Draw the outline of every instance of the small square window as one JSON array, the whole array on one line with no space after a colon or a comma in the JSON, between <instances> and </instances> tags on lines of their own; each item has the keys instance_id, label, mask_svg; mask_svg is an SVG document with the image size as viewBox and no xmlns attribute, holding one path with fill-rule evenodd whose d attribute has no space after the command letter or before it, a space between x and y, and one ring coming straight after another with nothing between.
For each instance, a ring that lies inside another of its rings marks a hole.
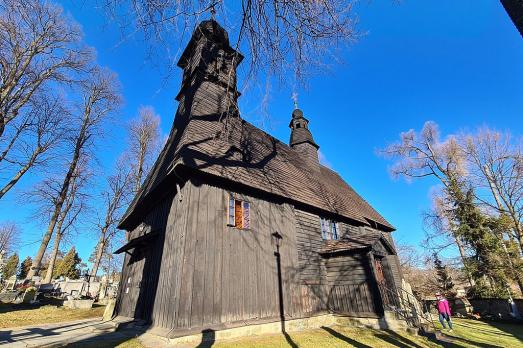
<instances>
[{"instance_id":1,"label":"small square window","mask_svg":"<svg viewBox=\"0 0 523 348\"><path fill-rule=\"evenodd\" d=\"M339 238L338 233L338 226L336 222L328 219L322 218L320 218L320 224L322 236L323 241L324 240L336 240Z\"/></svg>"},{"instance_id":2,"label":"small square window","mask_svg":"<svg viewBox=\"0 0 523 348\"><path fill-rule=\"evenodd\" d=\"M248 202L235 199L231 194L228 202L228 215L227 225L233 227L240 229L249 229L251 226L251 214L250 203Z\"/></svg>"}]
</instances>

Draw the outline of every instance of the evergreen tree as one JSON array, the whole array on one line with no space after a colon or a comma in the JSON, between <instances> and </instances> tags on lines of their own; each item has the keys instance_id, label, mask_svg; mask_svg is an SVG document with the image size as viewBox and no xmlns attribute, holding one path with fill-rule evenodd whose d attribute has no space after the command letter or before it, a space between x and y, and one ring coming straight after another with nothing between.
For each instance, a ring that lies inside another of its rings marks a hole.
<instances>
[{"instance_id":1,"label":"evergreen tree","mask_svg":"<svg viewBox=\"0 0 523 348\"><path fill-rule=\"evenodd\" d=\"M62 277L67 277L71 279L78 279L80 275L80 271L79 267L81 260L78 255L76 251L74 245L62 259L57 261L55 271L53 275L55 277L64 276Z\"/></svg>"},{"instance_id":2,"label":"evergreen tree","mask_svg":"<svg viewBox=\"0 0 523 348\"><path fill-rule=\"evenodd\" d=\"M450 297L452 295L452 291L454 286L452 279L447 270L447 266L443 264L441 260L435 252L433 256L434 258L434 266L436 271L437 285L439 289L446 297Z\"/></svg>"},{"instance_id":3,"label":"evergreen tree","mask_svg":"<svg viewBox=\"0 0 523 348\"><path fill-rule=\"evenodd\" d=\"M29 256L27 256L21 264L18 276L21 279L25 279L31 267L32 263L32 258Z\"/></svg>"},{"instance_id":4,"label":"evergreen tree","mask_svg":"<svg viewBox=\"0 0 523 348\"><path fill-rule=\"evenodd\" d=\"M18 268L19 260L18 254L15 253L9 257L6 262L2 270L2 275L3 279L7 279L16 274Z\"/></svg>"},{"instance_id":5,"label":"evergreen tree","mask_svg":"<svg viewBox=\"0 0 523 348\"><path fill-rule=\"evenodd\" d=\"M474 193L472 189L464 191L459 183L455 182L451 182L449 189L455 201L454 217L457 224L457 236L463 240L471 252L471 255L465 261L465 267L475 280L476 284L471 290L471 295L479 297L497 297L506 298L508 294L507 290L509 282L506 271L506 260L504 260L504 253L502 244L502 240L499 235L498 231L504 227L503 223L500 219L487 216L477 207L474 201Z\"/></svg>"}]
</instances>

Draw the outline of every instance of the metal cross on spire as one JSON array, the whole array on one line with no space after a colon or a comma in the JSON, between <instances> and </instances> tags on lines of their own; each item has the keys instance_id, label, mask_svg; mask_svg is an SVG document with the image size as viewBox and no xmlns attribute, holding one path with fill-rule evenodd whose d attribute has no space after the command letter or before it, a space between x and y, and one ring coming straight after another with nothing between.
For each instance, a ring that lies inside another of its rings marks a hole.
<instances>
[{"instance_id":1,"label":"metal cross on spire","mask_svg":"<svg viewBox=\"0 0 523 348\"><path fill-rule=\"evenodd\" d=\"M298 93L294 92L293 92L291 97L294 102L294 108L297 109L298 109Z\"/></svg>"},{"instance_id":2,"label":"metal cross on spire","mask_svg":"<svg viewBox=\"0 0 523 348\"><path fill-rule=\"evenodd\" d=\"M213 2L210 7L211 18L214 22L216 19L216 14L215 5Z\"/></svg>"}]
</instances>

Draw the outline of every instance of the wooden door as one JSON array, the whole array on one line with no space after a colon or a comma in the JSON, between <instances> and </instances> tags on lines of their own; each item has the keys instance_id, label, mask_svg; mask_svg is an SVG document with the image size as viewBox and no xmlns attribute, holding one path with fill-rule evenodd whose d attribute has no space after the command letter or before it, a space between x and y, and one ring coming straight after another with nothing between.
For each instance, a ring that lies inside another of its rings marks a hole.
<instances>
[{"instance_id":1,"label":"wooden door","mask_svg":"<svg viewBox=\"0 0 523 348\"><path fill-rule=\"evenodd\" d=\"M394 305L396 302L396 296L393 283L390 278L389 273L390 273L388 265L385 261L383 257L374 256L374 270L377 284L378 284L384 305Z\"/></svg>"},{"instance_id":2,"label":"wooden door","mask_svg":"<svg viewBox=\"0 0 523 348\"><path fill-rule=\"evenodd\" d=\"M127 271L124 278L122 280L122 296L122 315L133 318L136 317L136 311L139 304L140 290L143 273L143 255L139 250L135 250L130 256L128 264L126 265Z\"/></svg>"},{"instance_id":3,"label":"wooden door","mask_svg":"<svg viewBox=\"0 0 523 348\"><path fill-rule=\"evenodd\" d=\"M386 279L384 275L383 268L383 263L381 258L375 258L375 264L376 280L379 286L386 286Z\"/></svg>"}]
</instances>

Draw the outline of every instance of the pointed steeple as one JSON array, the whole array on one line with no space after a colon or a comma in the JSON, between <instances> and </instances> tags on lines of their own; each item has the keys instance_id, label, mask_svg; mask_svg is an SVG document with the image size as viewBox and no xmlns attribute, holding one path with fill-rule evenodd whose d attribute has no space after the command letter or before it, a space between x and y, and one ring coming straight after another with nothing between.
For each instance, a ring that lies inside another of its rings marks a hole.
<instances>
[{"instance_id":1,"label":"pointed steeple","mask_svg":"<svg viewBox=\"0 0 523 348\"><path fill-rule=\"evenodd\" d=\"M291 121L289 125L291 129L290 143L289 144L292 148L302 153L303 158L314 165L319 165L318 152L319 146L315 142L308 126L309 122L303 115L303 111L297 108L293 112Z\"/></svg>"}]
</instances>

